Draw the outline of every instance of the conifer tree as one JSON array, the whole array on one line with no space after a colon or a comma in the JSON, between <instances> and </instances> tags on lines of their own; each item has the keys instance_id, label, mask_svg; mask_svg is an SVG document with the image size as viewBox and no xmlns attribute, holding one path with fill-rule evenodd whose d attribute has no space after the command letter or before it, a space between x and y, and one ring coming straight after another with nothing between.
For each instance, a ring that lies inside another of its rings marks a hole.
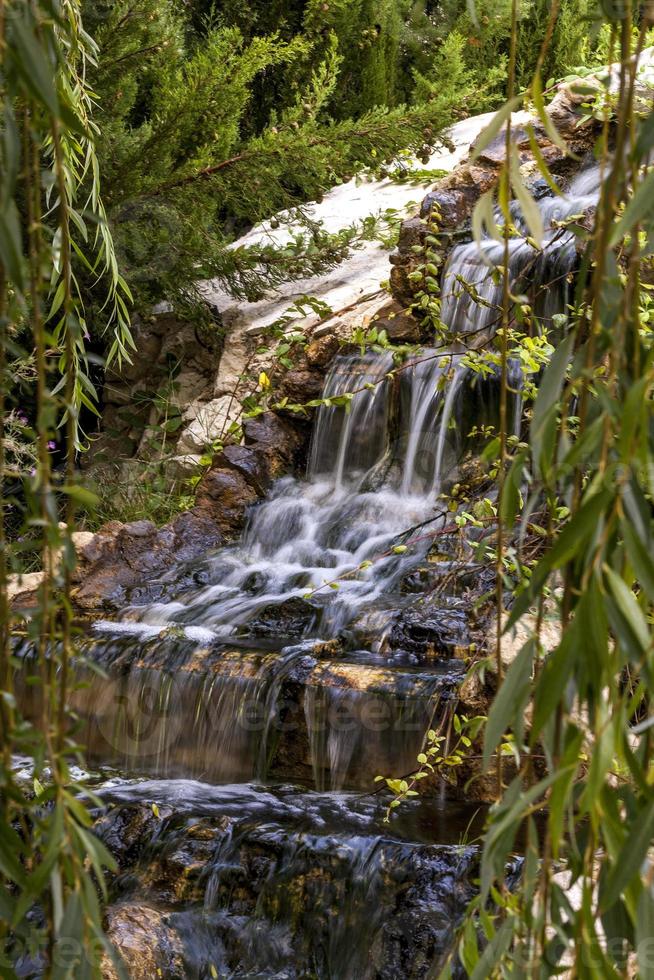
<instances>
[{"instance_id":1,"label":"conifer tree","mask_svg":"<svg viewBox=\"0 0 654 980\"><path fill-rule=\"evenodd\" d=\"M344 56L329 23L318 39L314 28L286 39L278 33L247 39L237 26L210 26L203 36L194 35L175 3L152 0L117 0L87 19L100 48L99 66L92 81L99 98L99 146L110 226L114 231L120 260L140 305L189 296L199 278L222 277L227 285L252 297L264 286L281 278L300 277L343 254L339 244L312 234L305 249L300 242L291 256L267 248L250 254L225 248L240 231L282 209L294 209L370 165L390 160L401 149L423 150L452 119L451 106L439 101L389 109L383 100L356 118L334 119L329 106L341 99ZM248 125L254 89L278 71L291 73L312 65L302 84L298 82L271 111L260 130Z\"/></svg>"}]
</instances>

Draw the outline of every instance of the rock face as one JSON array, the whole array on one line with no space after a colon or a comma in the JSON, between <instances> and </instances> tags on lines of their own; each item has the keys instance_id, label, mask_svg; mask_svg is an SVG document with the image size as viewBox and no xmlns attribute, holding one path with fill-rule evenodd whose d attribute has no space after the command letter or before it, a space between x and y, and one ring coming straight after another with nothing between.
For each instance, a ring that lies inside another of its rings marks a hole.
<instances>
[{"instance_id":1,"label":"rock face","mask_svg":"<svg viewBox=\"0 0 654 980\"><path fill-rule=\"evenodd\" d=\"M306 435L301 427L297 428L272 413L267 413L244 423L244 446L228 446L215 456L211 467L198 486L194 512L212 520L227 539L242 531L248 508L264 496L274 479L293 469L301 454Z\"/></svg>"},{"instance_id":2,"label":"rock face","mask_svg":"<svg viewBox=\"0 0 654 980\"><path fill-rule=\"evenodd\" d=\"M137 349L130 362L108 370L103 390L103 430L83 459L85 466L111 472L136 454L142 459L148 458L152 451L150 444L153 434L152 428L159 420L160 410L156 407L157 396L168 401L169 413L184 414L191 422L211 395L212 385L221 357L224 335L218 327L204 332L196 324L182 320L168 312L159 312L148 318L132 317L132 332ZM194 407L189 416L189 405Z\"/></svg>"}]
</instances>

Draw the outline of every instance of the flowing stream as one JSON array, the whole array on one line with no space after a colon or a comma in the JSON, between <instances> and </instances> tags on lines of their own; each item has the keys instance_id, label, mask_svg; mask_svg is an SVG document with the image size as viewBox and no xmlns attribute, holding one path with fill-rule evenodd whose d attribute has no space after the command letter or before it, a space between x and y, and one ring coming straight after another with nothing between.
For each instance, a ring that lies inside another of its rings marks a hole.
<instances>
[{"instance_id":1,"label":"flowing stream","mask_svg":"<svg viewBox=\"0 0 654 980\"><path fill-rule=\"evenodd\" d=\"M352 796L352 789L371 791L377 774L401 776L413 770L427 727L448 733L464 668L455 647L466 642L466 610L454 590L436 610L438 644L418 617L424 593L414 587L434 538L423 531L444 532L451 517L439 496L456 481L465 456L476 451L473 429L498 423L498 377L473 374L460 344L450 350L424 350L397 364L391 350L338 356L325 379L324 397L338 402L320 406L315 422L306 478L284 477L251 513L241 541L161 580L157 602L127 607L117 621L98 622L83 651L92 665L74 699L91 760L122 773L102 790L114 807L101 819L100 833L120 856L109 919L122 950L149 941L155 958L133 976L192 977L312 977L350 980L428 976L451 945L453 928L471 895L478 851L463 845L474 812L432 800L407 805L399 822L383 825L384 800ZM597 199L599 175L593 167L575 179L566 198L544 197L539 203L546 231L544 250L536 252L522 231L510 243L511 290L528 295L540 323L553 329L568 307L577 255L574 233L555 224L590 209ZM502 290L489 266L502 264L502 244L489 240L453 248L443 274L442 320L465 339L493 334ZM513 431L520 433L522 406L520 366L511 363Z\"/></svg>"}]
</instances>

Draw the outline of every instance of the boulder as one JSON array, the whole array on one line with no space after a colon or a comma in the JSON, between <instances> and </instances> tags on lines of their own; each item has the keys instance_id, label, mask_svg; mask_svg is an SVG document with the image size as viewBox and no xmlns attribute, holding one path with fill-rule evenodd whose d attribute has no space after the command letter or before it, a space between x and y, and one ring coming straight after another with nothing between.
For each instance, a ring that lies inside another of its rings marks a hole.
<instances>
[{"instance_id":1,"label":"boulder","mask_svg":"<svg viewBox=\"0 0 654 980\"><path fill-rule=\"evenodd\" d=\"M319 607L314 603L299 597L293 597L280 604L273 604L263 607L259 612L256 618L247 625L247 631L251 634L258 637L268 637L299 638L306 634L310 628L314 626L319 614Z\"/></svg>"},{"instance_id":2,"label":"boulder","mask_svg":"<svg viewBox=\"0 0 654 980\"><path fill-rule=\"evenodd\" d=\"M469 646L470 641L469 626L469 617L463 605L452 601L448 602L443 598L439 600L428 598L405 609L400 612L388 636L387 648L392 651L400 651L415 654L422 658L450 659Z\"/></svg>"},{"instance_id":3,"label":"boulder","mask_svg":"<svg viewBox=\"0 0 654 980\"><path fill-rule=\"evenodd\" d=\"M328 334L314 339L307 345L305 352L306 360L311 367L318 368L326 368L339 351L339 343L337 337L333 334Z\"/></svg>"},{"instance_id":4,"label":"boulder","mask_svg":"<svg viewBox=\"0 0 654 980\"><path fill-rule=\"evenodd\" d=\"M126 968L130 980L152 980L157 977L180 978L186 976L183 941L181 936L169 923L169 916L161 910L143 903L127 903L110 906L106 916L106 931L109 939ZM119 974L109 957L105 957L102 973L103 980L118 980Z\"/></svg>"},{"instance_id":5,"label":"boulder","mask_svg":"<svg viewBox=\"0 0 654 980\"><path fill-rule=\"evenodd\" d=\"M243 439L245 446L256 450L257 454L264 459L270 480L276 479L293 468L302 454L308 440L307 425L294 416L292 421L286 421L274 413L268 412L255 418L246 420L243 424Z\"/></svg>"},{"instance_id":6,"label":"boulder","mask_svg":"<svg viewBox=\"0 0 654 980\"><path fill-rule=\"evenodd\" d=\"M231 469L241 474L251 489L255 491L258 496L263 496L271 483L271 478L266 457L263 452L258 452L256 447L250 446L230 445L214 458L214 466L220 469Z\"/></svg>"},{"instance_id":7,"label":"boulder","mask_svg":"<svg viewBox=\"0 0 654 980\"><path fill-rule=\"evenodd\" d=\"M292 370L287 373L282 380L280 388L282 396L287 397L292 403L302 404L320 397L323 388L324 380L323 372L317 370Z\"/></svg>"},{"instance_id":8,"label":"boulder","mask_svg":"<svg viewBox=\"0 0 654 980\"><path fill-rule=\"evenodd\" d=\"M416 319L411 314L404 312L400 312L386 317L381 317L376 323L377 329L385 331L389 339L395 343L409 343L407 344L419 343L421 339L420 330L420 325Z\"/></svg>"},{"instance_id":9,"label":"boulder","mask_svg":"<svg viewBox=\"0 0 654 980\"><path fill-rule=\"evenodd\" d=\"M235 536L243 529L247 509L260 499L260 495L248 482L242 472L236 469L221 466L217 462L204 476L198 487L194 512L211 521L220 531L223 536L230 538Z\"/></svg>"},{"instance_id":10,"label":"boulder","mask_svg":"<svg viewBox=\"0 0 654 980\"><path fill-rule=\"evenodd\" d=\"M238 420L241 411L240 400L229 395L224 395L203 403L193 402L186 408L184 417L188 424L183 430L177 445L177 455L202 453L217 441L225 437L231 423Z\"/></svg>"},{"instance_id":11,"label":"boulder","mask_svg":"<svg viewBox=\"0 0 654 980\"><path fill-rule=\"evenodd\" d=\"M73 573L74 589L73 597L77 607L87 611L121 607L128 601L147 600L158 577L174 565L193 559L220 545L222 538L217 523L199 511L188 511L180 514L169 524L159 530L151 521L144 520L126 524L114 521L107 524L79 549L77 567Z\"/></svg>"}]
</instances>

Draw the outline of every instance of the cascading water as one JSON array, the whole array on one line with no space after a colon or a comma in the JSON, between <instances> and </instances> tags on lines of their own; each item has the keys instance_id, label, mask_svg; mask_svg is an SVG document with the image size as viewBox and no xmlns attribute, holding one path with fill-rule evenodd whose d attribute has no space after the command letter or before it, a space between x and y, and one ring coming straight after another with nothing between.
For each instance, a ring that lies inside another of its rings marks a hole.
<instances>
[{"instance_id":1,"label":"cascading water","mask_svg":"<svg viewBox=\"0 0 654 980\"><path fill-rule=\"evenodd\" d=\"M162 583L165 600L126 609L118 623L97 623L97 633L112 636L105 649L119 652L118 636L126 634L124 642L158 648L162 635L188 648L188 662L178 678L152 692L152 672L138 666L139 674L124 682L128 692L148 689L154 705L169 704L163 715L194 711L192 741L204 743L209 735L208 716L223 719L212 723L221 761L200 758L191 771L216 778L247 778L266 771L261 759L269 756L270 738L243 733L246 706L275 715L282 685L274 679L292 674L298 657L311 656L315 640L346 637L349 659L376 669L396 610L416 601L399 587L429 548L429 536L420 532L426 521L436 531L447 518L439 513L438 494L453 479L472 427L497 423L498 376L479 377L466 367L461 351L426 350L397 365L390 351L336 357L326 379L323 403L316 416L306 481L290 477L279 480L266 500L252 511L242 541L209 557L192 573L197 586L188 588L189 576ZM363 693L352 681L334 681L333 656L322 675L318 660L303 680L308 772L313 772L316 785L338 787L355 782L356 761ZM547 198L538 202L546 231L545 247L539 254L523 236L510 241L510 270L513 293L528 279L545 288L533 290L535 307L546 320L565 310L576 248L573 233L553 225L589 208L597 198L598 172L593 168L573 181L568 198ZM502 289L486 264L500 262L499 244L487 239L480 250L475 244L455 247L444 271L442 316L453 330L491 329ZM519 433L522 379L519 365L510 363L510 385L514 390L514 427ZM414 690L417 718L425 721L434 692ZM325 715L345 708L351 722L349 731L325 724ZM156 772L179 772L179 758L166 762L161 752ZM459 279L473 279L475 292L463 290ZM199 658L198 647L223 651ZM371 638L369 624L373 612L378 636ZM255 752L257 736L268 748ZM140 718L142 698L133 705ZM136 697L125 693L127 706Z\"/></svg>"},{"instance_id":2,"label":"cascading water","mask_svg":"<svg viewBox=\"0 0 654 980\"><path fill-rule=\"evenodd\" d=\"M599 167L591 166L579 174L572 182L566 196L546 196L538 202L544 229L542 249L536 249L528 239L528 232L519 209L515 208L512 217L519 234L509 240L509 272L512 294L524 293L530 297L537 322L550 327L555 316L566 312L571 299L572 274L577 260L575 232L558 225L578 215L582 215L597 204L601 177ZM469 338L473 335L482 341L492 335L499 325L503 286L502 277L493 272L504 265L504 244L487 237L480 246L474 242L457 246L451 252L444 271L443 280L441 317L450 329Z\"/></svg>"},{"instance_id":3,"label":"cascading water","mask_svg":"<svg viewBox=\"0 0 654 980\"><path fill-rule=\"evenodd\" d=\"M412 843L384 834L361 803L337 795L344 788L370 788L377 773L399 775L412 771L427 726L448 737L463 668L450 654L458 641L460 601L454 589L437 614L453 625L438 652L397 620L423 598L410 584L432 541L424 530L448 532L438 495L453 481L473 427L497 424L498 376L471 373L460 345L450 350L426 350L397 365L390 351L337 357L325 381L325 403L317 412L306 479L281 478L263 503L252 510L242 540L159 582L159 602L126 608L118 622L100 622L82 653L95 665L72 695L90 757L133 772L187 777L179 782L127 784L113 792L117 808L106 817L108 841L119 823L131 846L146 826L137 873L131 863L116 883L111 914L134 929L149 908L144 929L151 943L171 951L151 972L164 977L332 977L336 980L426 976L447 947L466 898L475 859L472 851L432 846L444 833L434 804L427 804L428 843L412 827ZM593 169L574 180L567 199L547 198L538 202L546 229L545 249L537 253L523 233L509 245L512 292L530 295L537 319L549 327L566 309L576 257L574 234L553 224L590 208L597 198L598 173ZM493 333L502 291L489 267L503 263L503 246L490 240L453 249L443 274L442 319L468 342ZM520 432L522 377L519 364L509 364L514 431ZM317 793L246 786L249 779L291 780L317 788ZM152 805L169 807L160 826L150 827ZM189 781L191 776L213 784L243 779L244 784L217 788ZM388 636L403 637L399 653L387 654Z\"/></svg>"},{"instance_id":4,"label":"cascading water","mask_svg":"<svg viewBox=\"0 0 654 980\"><path fill-rule=\"evenodd\" d=\"M242 978L333 978L337 980L417 980L441 963L450 947L456 925L475 889L471 882L478 873L478 849L458 844L458 835L475 815L468 807L449 811L410 803L391 831L382 824L383 808L376 801L339 794L309 794L283 787L273 792L263 787L225 786L217 790L195 782L172 782L116 787L105 792L114 807L102 818L97 831L110 848L116 840L130 842L124 849L142 855L136 864L117 855L127 871L119 876L109 917L121 939L120 924L129 923L125 945L140 941L145 931L154 954L150 976L160 975L199 979L211 976ZM442 844L430 843L437 826ZM156 804L160 816L153 818L151 804Z\"/></svg>"},{"instance_id":5,"label":"cascading water","mask_svg":"<svg viewBox=\"0 0 654 980\"><path fill-rule=\"evenodd\" d=\"M364 354L340 358L328 376L323 393L323 399L346 398L351 399L347 413L332 405L322 405L316 422L308 472L309 478L315 480L322 478L332 482L337 491L343 491L349 485L363 482L366 476L384 456L389 444L390 387L388 377L393 368L393 356Z\"/></svg>"}]
</instances>

